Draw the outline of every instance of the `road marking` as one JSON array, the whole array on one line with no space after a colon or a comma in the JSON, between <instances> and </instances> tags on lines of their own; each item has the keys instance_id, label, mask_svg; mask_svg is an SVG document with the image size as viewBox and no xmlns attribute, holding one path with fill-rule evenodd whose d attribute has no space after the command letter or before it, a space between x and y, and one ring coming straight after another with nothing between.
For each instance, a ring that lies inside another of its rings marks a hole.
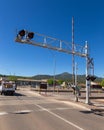
<instances>
[{"instance_id":1,"label":"road marking","mask_svg":"<svg viewBox=\"0 0 104 130\"><path fill-rule=\"evenodd\" d=\"M54 116L62 120L70 125L71 125L76 128L80 130L84 130L84 129L73 123L58 115L43 107L37 104L33 104L35 105L41 109L48 112L49 113Z\"/></svg>"},{"instance_id":2,"label":"road marking","mask_svg":"<svg viewBox=\"0 0 104 130\"><path fill-rule=\"evenodd\" d=\"M72 108L48 108L47 110L51 111L54 110L60 110L58 111L65 110L70 110L68 109L72 110ZM33 110L38 112L39 111L46 111L46 110L42 108L43 109L35 110Z\"/></svg>"},{"instance_id":3,"label":"road marking","mask_svg":"<svg viewBox=\"0 0 104 130\"><path fill-rule=\"evenodd\" d=\"M8 114L24 114L32 112L34 110L18 110L20 111L8 112L0 112L0 116L2 116Z\"/></svg>"},{"instance_id":4,"label":"road marking","mask_svg":"<svg viewBox=\"0 0 104 130\"><path fill-rule=\"evenodd\" d=\"M0 112L0 116L8 114L7 112Z\"/></svg>"},{"instance_id":5,"label":"road marking","mask_svg":"<svg viewBox=\"0 0 104 130\"><path fill-rule=\"evenodd\" d=\"M54 108L57 110L69 110L70 109L71 110L73 108Z\"/></svg>"},{"instance_id":6,"label":"road marking","mask_svg":"<svg viewBox=\"0 0 104 130\"><path fill-rule=\"evenodd\" d=\"M11 113L17 114L28 113L32 112L32 110L31 110L18 110L20 111L15 111Z\"/></svg>"}]
</instances>

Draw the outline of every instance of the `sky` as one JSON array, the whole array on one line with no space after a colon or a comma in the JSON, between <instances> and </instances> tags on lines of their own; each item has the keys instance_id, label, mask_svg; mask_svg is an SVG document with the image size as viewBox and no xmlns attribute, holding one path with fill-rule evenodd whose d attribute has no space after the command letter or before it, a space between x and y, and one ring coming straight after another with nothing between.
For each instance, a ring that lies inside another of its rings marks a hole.
<instances>
[{"instance_id":1,"label":"sky","mask_svg":"<svg viewBox=\"0 0 104 130\"><path fill-rule=\"evenodd\" d=\"M104 54L104 1L102 0L1 0L0 3L0 74L10 75L27 76L32 76L40 74L50 74L48 75L59 74L65 72L72 73L72 55L43 48L26 44L23 44L15 42L16 35L19 30L24 29L42 34L65 41L70 42L72 41L72 17L74 17L74 43L85 47L85 41L89 41L88 42L90 57L94 59L94 69L95 75L100 77L104 77L104 62L103 58ZM85 58L80 57L76 56L75 61L77 65L78 71L77 69L77 74L86 74L86 62Z\"/></svg>"}]
</instances>

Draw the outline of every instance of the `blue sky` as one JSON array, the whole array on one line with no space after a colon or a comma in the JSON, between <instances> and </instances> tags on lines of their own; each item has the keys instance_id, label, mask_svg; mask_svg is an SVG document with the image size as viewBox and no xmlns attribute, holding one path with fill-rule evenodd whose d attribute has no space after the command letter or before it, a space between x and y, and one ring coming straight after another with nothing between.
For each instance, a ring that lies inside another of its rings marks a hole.
<instances>
[{"instance_id":1,"label":"blue sky","mask_svg":"<svg viewBox=\"0 0 104 130\"><path fill-rule=\"evenodd\" d=\"M72 34L71 32L72 28L71 21L72 23L72 16L74 16L74 23L75 33L74 31L75 38L74 42L84 46L86 40L87 40L90 48L90 55L94 58L95 68L95 75L103 77L104 75L104 62L103 58L104 54L104 1L102 0L1 0L0 3L0 74L8 74L26 76L31 76L39 74L48 74L53 75L55 69L56 74L67 72L72 73L72 55L70 55L51 50L38 47L32 46L25 44L16 43L15 40L16 34L16 30L24 29L43 34L63 40L71 42L71 38ZM77 57L75 59L78 65L78 74L85 74L85 58ZM56 68L55 65L54 58L56 61Z\"/></svg>"}]
</instances>

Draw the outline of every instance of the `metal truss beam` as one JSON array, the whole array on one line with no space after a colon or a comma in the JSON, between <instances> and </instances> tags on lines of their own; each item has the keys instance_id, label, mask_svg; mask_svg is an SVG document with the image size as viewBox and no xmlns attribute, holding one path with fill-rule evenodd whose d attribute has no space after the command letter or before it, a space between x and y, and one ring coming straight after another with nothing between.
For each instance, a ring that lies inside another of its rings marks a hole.
<instances>
[{"instance_id":1,"label":"metal truss beam","mask_svg":"<svg viewBox=\"0 0 104 130\"><path fill-rule=\"evenodd\" d=\"M43 35L35 32L34 35L34 36L33 40L30 40L26 38L26 36L22 38L21 38L17 36L15 40L16 42L28 44L41 47L46 48L53 50L54 50L65 53L69 54L73 54L81 57L86 57L85 48L86 50L86 48L82 46L77 44L75 45L74 46L74 52L72 48L72 43L67 42L62 40L58 40L58 39Z\"/></svg>"}]
</instances>

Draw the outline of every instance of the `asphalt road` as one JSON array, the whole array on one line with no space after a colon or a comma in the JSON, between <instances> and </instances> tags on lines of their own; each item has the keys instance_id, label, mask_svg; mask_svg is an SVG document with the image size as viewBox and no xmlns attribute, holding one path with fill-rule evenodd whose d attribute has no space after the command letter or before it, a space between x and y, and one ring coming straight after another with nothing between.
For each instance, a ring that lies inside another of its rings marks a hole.
<instances>
[{"instance_id":1,"label":"asphalt road","mask_svg":"<svg viewBox=\"0 0 104 130\"><path fill-rule=\"evenodd\" d=\"M104 130L104 117L102 116L97 115L86 109L84 109L70 105L62 103L58 100L54 100L51 98L40 96L36 94L34 94L35 92L28 91L18 90L14 96L8 96L0 95L0 130Z\"/></svg>"}]
</instances>

